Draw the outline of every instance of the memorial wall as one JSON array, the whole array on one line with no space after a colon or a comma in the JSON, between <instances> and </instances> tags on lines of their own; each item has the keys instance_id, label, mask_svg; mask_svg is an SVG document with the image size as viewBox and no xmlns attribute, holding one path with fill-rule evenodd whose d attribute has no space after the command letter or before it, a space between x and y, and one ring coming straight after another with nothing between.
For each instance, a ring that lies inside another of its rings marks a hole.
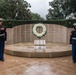
<instances>
[{"instance_id":1,"label":"memorial wall","mask_svg":"<svg viewBox=\"0 0 76 75\"><path fill-rule=\"evenodd\" d=\"M34 42L32 41L39 39L32 33L32 29L34 25L35 24L26 24L22 25L16 26L12 28L7 28L7 40L6 44L13 44L23 42ZM70 31L71 33L72 28L68 28L64 26L53 24L44 24L46 27L47 31L46 35L41 38L42 39L46 40L46 42L55 42L67 44L69 43Z\"/></svg>"}]
</instances>

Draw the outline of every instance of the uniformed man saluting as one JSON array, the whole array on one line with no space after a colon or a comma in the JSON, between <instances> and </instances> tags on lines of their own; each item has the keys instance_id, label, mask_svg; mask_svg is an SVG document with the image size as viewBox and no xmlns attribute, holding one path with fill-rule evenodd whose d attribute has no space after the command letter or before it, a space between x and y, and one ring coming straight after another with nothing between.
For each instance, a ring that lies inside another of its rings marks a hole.
<instances>
[{"instance_id":1,"label":"uniformed man saluting","mask_svg":"<svg viewBox=\"0 0 76 75\"><path fill-rule=\"evenodd\" d=\"M74 64L76 61L76 23L74 23L73 26L74 26L74 30L72 32L71 30L70 40L70 44L72 44L72 59Z\"/></svg>"},{"instance_id":2,"label":"uniformed man saluting","mask_svg":"<svg viewBox=\"0 0 76 75\"><path fill-rule=\"evenodd\" d=\"M4 48L7 35L6 30L6 29L2 24L3 19L1 17L0 20L0 60L3 61L4 61Z\"/></svg>"}]
</instances>

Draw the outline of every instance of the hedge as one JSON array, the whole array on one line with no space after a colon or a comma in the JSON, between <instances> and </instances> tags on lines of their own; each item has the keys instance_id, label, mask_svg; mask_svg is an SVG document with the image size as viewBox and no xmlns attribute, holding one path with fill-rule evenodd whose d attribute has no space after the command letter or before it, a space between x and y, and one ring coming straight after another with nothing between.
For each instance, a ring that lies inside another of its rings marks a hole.
<instances>
[{"instance_id":1,"label":"hedge","mask_svg":"<svg viewBox=\"0 0 76 75\"><path fill-rule=\"evenodd\" d=\"M73 23L75 23L76 21L76 19L73 19L69 20L56 20L44 21L32 20L27 21L25 20L7 20L3 21L3 25L7 28L11 28L15 26L26 24L35 24L39 23L48 24L53 24L60 25L64 26L68 28L72 28L73 27Z\"/></svg>"}]
</instances>

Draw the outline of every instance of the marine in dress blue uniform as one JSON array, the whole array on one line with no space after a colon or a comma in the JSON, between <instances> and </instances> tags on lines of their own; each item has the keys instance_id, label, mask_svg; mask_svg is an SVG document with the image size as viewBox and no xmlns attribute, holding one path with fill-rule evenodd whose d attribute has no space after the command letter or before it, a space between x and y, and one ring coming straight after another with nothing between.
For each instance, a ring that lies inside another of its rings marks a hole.
<instances>
[{"instance_id":1,"label":"marine in dress blue uniform","mask_svg":"<svg viewBox=\"0 0 76 75\"><path fill-rule=\"evenodd\" d=\"M4 61L4 48L7 35L6 30L6 29L2 24L2 20L0 18L0 60L3 61Z\"/></svg>"},{"instance_id":2,"label":"marine in dress blue uniform","mask_svg":"<svg viewBox=\"0 0 76 75\"><path fill-rule=\"evenodd\" d=\"M70 40L70 44L72 44L72 59L75 64L76 60L76 23L72 24L74 25L74 29L75 30L71 31Z\"/></svg>"}]
</instances>

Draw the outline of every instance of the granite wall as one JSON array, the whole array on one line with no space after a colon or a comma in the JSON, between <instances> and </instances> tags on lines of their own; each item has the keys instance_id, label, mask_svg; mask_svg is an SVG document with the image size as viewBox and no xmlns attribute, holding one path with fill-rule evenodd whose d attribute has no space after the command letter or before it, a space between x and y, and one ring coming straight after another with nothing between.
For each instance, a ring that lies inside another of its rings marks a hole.
<instances>
[{"instance_id":1,"label":"granite wall","mask_svg":"<svg viewBox=\"0 0 76 75\"><path fill-rule=\"evenodd\" d=\"M16 26L13 28L7 28L7 40L6 44L11 44L23 42L32 42L37 39L39 39L34 35L32 33L32 27L35 25L33 24L23 24L25 25ZM47 30L47 31L46 35L41 38L42 39L44 39L48 42L54 42L65 43L65 44L69 43L70 31L71 33L72 28L68 28L60 25L50 24L43 24L46 26Z\"/></svg>"}]
</instances>

